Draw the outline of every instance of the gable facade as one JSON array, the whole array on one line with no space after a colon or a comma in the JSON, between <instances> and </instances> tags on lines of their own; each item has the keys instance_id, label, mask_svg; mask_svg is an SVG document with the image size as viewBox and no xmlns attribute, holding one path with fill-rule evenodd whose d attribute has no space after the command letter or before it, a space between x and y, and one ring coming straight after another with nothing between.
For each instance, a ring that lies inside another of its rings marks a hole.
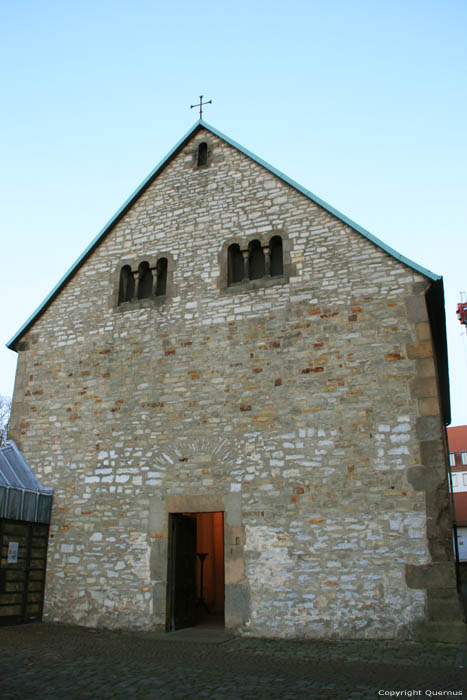
<instances>
[{"instance_id":1,"label":"gable facade","mask_svg":"<svg viewBox=\"0 0 467 700\"><path fill-rule=\"evenodd\" d=\"M451 543L438 343L428 299L438 280L391 254L320 203L201 123L132 199L12 342L19 355L10 433L39 477L55 488L45 607L47 619L116 628L159 629L173 627L174 566L171 562L176 518L209 513L221 514L223 531L222 593L215 599L229 629L261 637L364 638L410 635L425 625L459 618ZM165 265L165 287L157 285Z\"/></svg>"}]
</instances>

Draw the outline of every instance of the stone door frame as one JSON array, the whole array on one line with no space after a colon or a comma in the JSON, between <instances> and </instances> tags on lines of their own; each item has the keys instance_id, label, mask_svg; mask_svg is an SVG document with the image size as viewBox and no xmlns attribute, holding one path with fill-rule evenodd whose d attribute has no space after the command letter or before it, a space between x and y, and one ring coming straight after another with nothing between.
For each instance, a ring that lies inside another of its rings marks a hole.
<instances>
[{"instance_id":1,"label":"stone door frame","mask_svg":"<svg viewBox=\"0 0 467 700\"><path fill-rule=\"evenodd\" d=\"M224 512L224 549L225 603L224 612L226 629L235 630L243 626L250 616L248 589L245 578L245 556L244 552L245 538L241 506L241 494L237 493L204 495L195 494L172 495L168 493L165 498L157 497L150 498L149 515L149 535L151 543L151 573L154 589L154 610L164 611L164 619L167 620L168 600L169 549L168 545L169 523L169 515L179 513Z\"/></svg>"}]
</instances>

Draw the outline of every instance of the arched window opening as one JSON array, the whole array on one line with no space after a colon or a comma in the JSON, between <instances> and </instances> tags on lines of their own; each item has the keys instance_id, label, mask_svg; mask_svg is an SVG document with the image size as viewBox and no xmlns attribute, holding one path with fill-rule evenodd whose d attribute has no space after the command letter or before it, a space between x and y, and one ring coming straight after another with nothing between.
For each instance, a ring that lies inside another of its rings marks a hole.
<instances>
[{"instance_id":1,"label":"arched window opening","mask_svg":"<svg viewBox=\"0 0 467 700\"><path fill-rule=\"evenodd\" d=\"M238 244L231 244L228 249L228 283L229 285L243 280L244 274L244 262L242 253Z\"/></svg>"},{"instance_id":2,"label":"arched window opening","mask_svg":"<svg viewBox=\"0 0 467 700\"><path fill-rule=\"evenodd\" d=\"M167 280L167 271L168 263L167 258L160 258L157 263L156 270L157 277L156 292L156 296L166 296Z\"/></svg>"},{"instance_id":3,"label":"arched window opening","mask_svg":"<svg viewBox=\"0 0 467 700\"><path fill-rule=\"evenodd\" d=\"M197 163L198 167L202 166L206 166L208 161L208 146L206 142L201 142L198 147L198 154Z\"/></svg>"},{"instance_id":4,"label":"arched window opening","mask_svg":"<svg viewBox=\"0 0 467 700\"><path fill-rule=\"evenodd\" d=\"M265 261L264 252L260 243L258 240L254 240L249 245L249 255L248 259L249 265L249 278L252 280L262 278L265 274Z\"/></svg>"},{"instance_id":5,"label":"arched window opening","mask_svg":"<svg viewBox=\"0 0 467 700\"><path fill-rule=\"evenodd\" d=\"M282 240L280 236L276 235L271 238L270 243L270 270L271 276L279 276L283 275L283 251Z\"/></svg>"},{"instance_id":6,"label":"arched window opening","mask_svg":"<svg viewBox=\"0 0 467 700\"><path fill-rule=\"evenodd\" d=\"M153 279L153 275L148 262L144 261L139 266L138 270L139 274L138 295L138 299L143 299L152 297Z\"/></svg>"},{"instance_id":7,"label":"arched window opening","mask_svg":"<svg viewBox=\"0 0 467 700\"><path fill-rule=\"evenodd\" d=\"M131 269L129 265L125 265L121 270L120 274L119 293L118 304L123 303L132 299L134 295L134 286L135 288L134 278Z\"/></svg>"}]
</instances>

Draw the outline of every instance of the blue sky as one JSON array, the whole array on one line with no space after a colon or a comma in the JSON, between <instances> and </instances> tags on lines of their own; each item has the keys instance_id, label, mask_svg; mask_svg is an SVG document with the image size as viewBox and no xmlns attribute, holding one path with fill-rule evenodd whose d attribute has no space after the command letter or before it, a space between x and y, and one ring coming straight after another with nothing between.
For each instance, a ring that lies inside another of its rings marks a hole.
<instances>
[{"instance_id":1,"label":"blue sky","mask_svg":"<svg viewBox=\"0 0 467 700\"><path fill-rule=\"evenodd\" d=\"M24 0L20 3L0 2L0 60L2 108L0 112L0 180L2 275L2 311L0 361L0 393L12 395L16 355L3 347L123 202L197 119L197 111L188 109L202 94L213 102L204 113L205 120L300 183L400 252L445 278L453 424L467 424L467 340L454 314L460 291L467 291L465 264L467 232L467 92L464 85L467 66L467 3L461 0L367 2L362 0L217 2L88 0Z\"/></svg>"}]
</instances>

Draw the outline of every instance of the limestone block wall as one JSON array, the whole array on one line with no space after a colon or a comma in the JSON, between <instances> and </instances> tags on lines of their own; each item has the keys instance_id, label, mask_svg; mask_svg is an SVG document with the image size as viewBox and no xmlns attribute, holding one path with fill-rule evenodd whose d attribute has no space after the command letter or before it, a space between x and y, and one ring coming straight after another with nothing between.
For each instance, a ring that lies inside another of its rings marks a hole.
<instances>
[{"instance_id":1,"label":"limestone block wall","mask_svg":"<svg viewBox=\"0 0 467 700\"><path fill-rule=\"evenodd\" d=\"M165 626L166 610L168 512L225 511L226 625L244 634L285 637L391 637L407 633L416 622L426 618L426 591L406 579L407 566L426 566L431 560L420 430L424 430L437 448L434 469L437 488L443 488L444 455L430 334L424 299L428 281L211 133L202 131L182 149L121 219L21 340L11 431L38 477L55 491L46 592L47 618L94 626L153 629ZM227 288L226 251L230 242L267 241L274 233L283 237L285 269L283 277ZM152 259L168 257L170 277L167 298L118 304L118 277L123 261ZM202 139L209 143L209 167L196 169L196 149Z\"/></svg>"}]
</instances>

